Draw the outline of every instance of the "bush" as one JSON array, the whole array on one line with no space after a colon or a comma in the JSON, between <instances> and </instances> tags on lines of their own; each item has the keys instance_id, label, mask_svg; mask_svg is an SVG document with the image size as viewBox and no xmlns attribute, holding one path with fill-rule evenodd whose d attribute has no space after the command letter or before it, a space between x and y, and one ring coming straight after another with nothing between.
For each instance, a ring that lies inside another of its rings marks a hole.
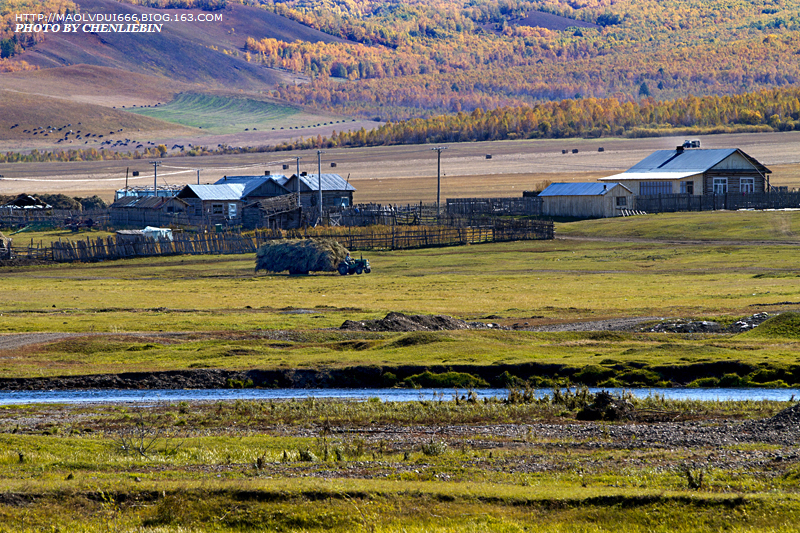
<instances>
[{"instance_id":1,"label":"bush","mask_svg":"<svg viewBox=\"0 0 800 533\"><path fill-rule=\"evenodd\" d=\"M692 388L714 388L719 386L720 379L714 377L705 377L694 380L686 386Z\"/></svg>"},{"instance_id":2,"label":"bush","mask_svg":"<svg viewBox=\"0 0 800 533\"><path fill-rule=\"evenodd\" d=\"M728 373L719 378L719 387L745 387L750 384L748 379L741 377L736 373Z\"/></svg>"},{"instance_id":3,"label":"bush","mask_svg":"<svg viewBox=\"0 0 800 533\"><path fill-rule=\"evenodd\" d=\"M614 370L593 364L591 364L586 366L571 377L574 381L588 385L593 386L616 374Z\"/></svg>"},{"instance_id":4,"label":"bush","mask_svg":"<svg viewBox=\"0 0 800 533\"><path fill-rule=\"evenodd\" d=\"M403 381L404 385L414 388L418 387L433 388L488 388L489 384L485 380L467 373L449 372L439 374L435 374L429 371L407 377Z\"/></svg>"},{"instance_id":5,"label":"bush","mask_svg":"<svg viewBox=\"0 0 800 533\"><path fill-rule=\"evenodd\" d=\"M107 208L107 204L103 199L96 195L86 198L80 198L76 197L75 200L79 201L80 204L83 210L96 210L103 209Z\"/></svg>"},{"instance_id":6,"label":"bush","mask_svg":"<svg viewBox=\"0 0 800 533\"><path fill-rule=\"evenodd\" d=\"M655 386L661 381L661 377L654 372L643 369L634 369L626 372L619 376L618 378L629 385L642 385Z\"/></svg>"}]
</instances>

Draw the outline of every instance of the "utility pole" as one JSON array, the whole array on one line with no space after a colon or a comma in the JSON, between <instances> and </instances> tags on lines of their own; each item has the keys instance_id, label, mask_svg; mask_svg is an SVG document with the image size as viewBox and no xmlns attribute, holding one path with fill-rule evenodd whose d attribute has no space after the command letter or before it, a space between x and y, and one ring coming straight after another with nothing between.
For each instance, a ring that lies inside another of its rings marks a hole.
<instances>
[{"instance_id":1,"label":"utility pole","mask_svg":"<svg viewBox=\"0 0 800 533\"><path fill-rule=\"evenodd\" d=\"M317 151L318 159L318 187L319 191L318 194L319 210L319 214L320 222L322 221L323 213L323 204L322 206L323 198L322 190L321 167L321 156L323 152L320 150Z\"/></svg>"},{"instance_id":2,"label":"utility pole","mask_svg":"<svg viewBox=\"0 0 800 533\"><path fill-rule=\"evenodd\" d=\"M154 166L154 197L157 197L157 167L161 165L161 161L150 161L148 162Z\"/></svg>"},{"instance_id":3,"label":"utility pole","mask_svg":"<svg viewBox=\"0 0 800 533\"><path fill-rule=\"evenodd\" d=\"M296 185L297 193L297 206L299 207L301 206L300 195L301 188L300 185L300 164L299 166L300 157L296 157L296 171L297 181Z\"/></svg>"},{"instance_id":4,"label":"utility pole","mask_svg":"<svg viewBox=\"0 0 800 533\"><path fill-rule=\"evenodd\" d=\"M436 200L437 212L437 217L440 216L440 200L441 178L441 152L447 149L447 147L436 147L430 149L437 151L437 196Z\"/></svg>"}]
</instances>

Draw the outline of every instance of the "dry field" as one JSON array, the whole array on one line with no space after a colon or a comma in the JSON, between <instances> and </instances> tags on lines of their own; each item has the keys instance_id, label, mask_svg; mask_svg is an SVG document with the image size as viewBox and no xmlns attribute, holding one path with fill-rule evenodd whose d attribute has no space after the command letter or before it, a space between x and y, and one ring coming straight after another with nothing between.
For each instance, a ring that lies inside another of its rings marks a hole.
<instances>
[{"instance_id":1,"label":"dry field","mask_svg":"<svg viewBox=\"0 0 800 533\"><path fill-rule=\"evenodd\" d=\"M683 140L680 136L642 139L580 139L490 142L451 144L442 154L441 197L516 196L544 181L589 181L623 171L658 149L671 149ZM335 172L350 180L357 190L355 202L403 203L436 201L436 153L427 145L401 146L327 150L322 156L322 172ZM0 165L0 194L50 192L84 196L98 194L110 201L114 190L124 186L126 169L139 171L141 176L130 184L147 185L152 184L152 167L147 160L71 163L11 164ZM159 183L196 183L199 168L201 183L211 183L226 175L257 175L269 169L272 173L295 172L295 157L301 157L300 170L312 173L317 172L317 155L315 151L290 152L164 159L159 174ZM800 188L800 132L718 135L700 137L703 148L737 147L764 163L772 170L771 184ZM281 135L280 132L250 132L251 135ZM315 130L307 129L303 133L307 136ZM289 164L289 170L282 169L282 164Z\"/></svg>"}]
</instances>

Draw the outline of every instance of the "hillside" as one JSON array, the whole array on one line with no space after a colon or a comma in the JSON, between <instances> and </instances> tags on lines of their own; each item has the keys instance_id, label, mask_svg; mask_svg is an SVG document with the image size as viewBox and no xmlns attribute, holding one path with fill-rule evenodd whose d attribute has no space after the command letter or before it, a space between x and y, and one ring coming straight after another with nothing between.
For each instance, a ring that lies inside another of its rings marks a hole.
<instances>
[{"instance_id":1,"label":"hillside","mask_svg":"<svg viewBox=\"0 0 800 533\"><path fill-rule=\"evenodd\" d=\"M779 4L703 0L688 6L680 0L611 1L540 0L478 0L467 3L456 0L388 0L380 3L367 0L275 0L274 10L291 18L360 43L303 45L269 41L253 42L254 60L304 73L316 79L312 84L280 86L275 96L295 102L310 102L335 112L382 116L392 120L506 106L534 105L546 101L588 97L617 99L622 103L650 97L661 100L708 95L732 95L800 84L800 63L792 60L800 45L800 0L788 0ZM591 27L574 30L584 22Z\"/></svg>"},{"instance_id":2,"label":"hillside","mask_svg":"<svg viewBox=\"0 0 800 533\"><path fill-rule=\"evenodd\" d=\"M223 22L165 22L161 33L103 33L99 34L73 33L48 34L43 42L21 54L19 58L42 68L81 64L95 65L114 68L125 71L166 77L171 80L222 87L252 90L274 85L282 78L274 71L249 63L239 56L246 36L255 35L295 40L302 39L313 41L333 42L337 39L260 9L239 5L232 5L221 11ZM163 11L106 0L78 0L81 13L105 13L121 15L137 15L159 13ZM198 15L201 10L168 10L169 15Z\"/></svg>"},{"instance_id":3,"label":"hillside","mask_svg":"<svg viewBox=\"0 0 800 533\"><path fill-rule=\"evenodd\" d=\"M3 111L0 123L0 140L16 140L24 146L29 142L51 144L63 137L71 128L75 133L63 144L63 148L85 148L86 135L91 134L95 136L88 146L93 148L99 145L100 136L108 137L111 132L122 138L146 138L156 132L165 133L188 133L192 130L156 119L133 114L117 109L80 102L67 102L62 99L34 94L27 94L9 90L0 90L0 107ZM55 131L49 132L51 125Z\"/></svg>"}]
</instances>

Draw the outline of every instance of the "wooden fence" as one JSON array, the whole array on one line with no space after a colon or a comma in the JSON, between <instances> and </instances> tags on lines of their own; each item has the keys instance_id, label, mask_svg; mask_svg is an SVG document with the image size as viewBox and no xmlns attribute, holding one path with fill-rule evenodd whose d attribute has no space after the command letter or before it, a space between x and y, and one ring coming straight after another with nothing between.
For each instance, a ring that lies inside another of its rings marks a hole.
<instances>
[{"instance_id":1,"label":"wooden fence","mask_svg":"<svg viewBox=\"0 0 800 533\"><path fill-rule=\"evenodd\" d=\"M0 207L0 220L5 227L17 228L29 225L58 228L64 227L71 221L87 220L91 219L94 226L107 225L110 221L110 211L106 209L79 211L52 209L45 210L39 209L27 209Z\"/></svg>"},{"instance_id":2,"label":"wooden fence","mask_svg":"<svg viewBox=\"0 0 800 533\"><path fill-rule=\"evenodd\" d=\"M507 198L465 198L447 199L446 209L448 216L464 216L468 217L487 216L541 216L543 200L538 197L509 197Z\"/></svg>"},{"instance_id":3,"label":"wooden fence","mask_svg":"<svg viewBox=\"0 0 800 533\"><path fill-rule=\"evenodd\" d=\"M492 225L473 227L432 226L400 227L394 226L383 231L353 232L345 228L332 228L323 234L301 230L260 230L248 235L233 232L173 233L173 240L164 239L156 240L143 236L120 235L76 241L57 241L46 247L14 248L14 254L18 257L58 262L89 262L124 258L189 254L233 254L254 253L262 243L285 238L309 238L320 237L333 238L350 250L391 250L517 240L539 240L552 239L554 235L553 223L548 221L523 220L519 221L496 221Z\"/></svg>"},{"instance_id":4,"label":"wooden fence","mask_svg":"<svg viewBox=\"0 0 800 533\"><path fill-rule=\"evenodd\" d=\"M649 213L722 210L755 209L773 209L796 208L800 207L800 192L771 192L769 193L728 194L693 195L683 194L671 194L640 196L635 197L635 210Z\"/></svg>"}]
</instances>

